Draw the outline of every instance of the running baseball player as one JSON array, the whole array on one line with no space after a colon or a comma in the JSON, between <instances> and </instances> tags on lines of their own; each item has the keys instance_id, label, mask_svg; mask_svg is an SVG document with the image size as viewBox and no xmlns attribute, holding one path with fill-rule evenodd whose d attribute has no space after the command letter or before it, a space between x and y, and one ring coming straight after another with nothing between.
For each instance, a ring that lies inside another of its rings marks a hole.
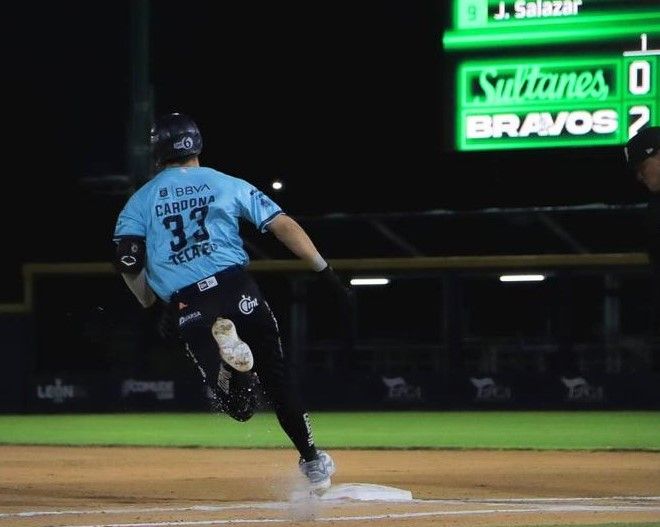
<instances>
[{"instance_id":1,"label":"running baseball player","mask_svg":"<svg viewBox=\"0 0 660 527\"><path fill-rule=\"evenodd\" d=\"M203 144L201 133L191 117L178 112L158 117L150 134L157 174L130 197L118 217L114 233L116 248L116 267L139 302L146 308L160 302L166 306L165 311L212 394L216 407L239 421L246 421L255 413L259 384L273 407L280 424L300 454L299 466L313 491L321 491L330 487L335 465L329 453L316 448L308 414L303 407L292 371L287 367L276 320L259 287L247 269L249 259L239 234L239 219L247 220L263 233L270 232L293 253L349 299L351 293L320 254L306 232L269 197L246 181L200 165L199 158Z\"/></svg>"},{"instance_id":2,"label":"running baseball player","mask_svg":"<svg viewBox=\"0 0 660 527\"><path fill-rule=\"evenodd\" d=\"M625 147L624 152L628 169L635 175L636 179L648 189L649 195L646 212L646 219L647 239L646 250L651 267L652 289L652 334L660 338L660 126L642 128L637 134L630 138ZM652 356L653 363L652 367L653 371L660 371L660 347L656 341Z\"/></svg>"}]
</instances>

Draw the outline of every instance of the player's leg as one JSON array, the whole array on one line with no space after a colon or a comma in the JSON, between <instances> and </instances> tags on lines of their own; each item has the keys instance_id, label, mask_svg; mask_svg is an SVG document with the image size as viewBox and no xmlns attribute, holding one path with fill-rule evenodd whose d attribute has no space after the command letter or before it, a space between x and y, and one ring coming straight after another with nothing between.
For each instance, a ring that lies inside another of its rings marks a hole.
<instances>
[{"instance_id":1,"label":"player's leg","mask_svg":"<svg viewBox=\"0 0 660 527\"><path fill-rule=\"evenodd\" d=\"M331 485L331 477L335 470L335 465L329 454L316 448L309 416L303 406L298 381L282 350L277 322L268 305L264 300L258 311L249 318L237 318L236 323L239 334L251 347L255 356L255 367L267 399L271 404L281 426L300 454L299 468L308 479L312 489L325 489Z\"/></svg>"},{"instance_id":2,"label":"player's leg","mask_svg":"<svg viewBox=\"0 0 660 527\"><path fill-rule=\"evenodd\" d=\"M241 372L247 372L251 370L254 362L252 353L250 348L238 335L233 321L227 318L217 317L213 324L211 330L218 347L220 355L224 362L230 366L235 370Z\"/></svg>"},{"instance_id":3,"label":"player's leg","mask_svg":"<svg viewBox=\"0 0 660 527\"><path fill-rule=\"evenodd\" d=\"M259 398L258 394L259 384L256 373L252 371L246 372L240 372L228 365L221 359L217 344L208 326L199 326L188 330L183 333L186 344L186 352L197 367L203 380L210 390L211 401L214 410L223 412L238 421L246 421L251 418L256 410Z\"/></svg>"},{"instance_id":4,"label":"player's leg","mask_svg":"<svg viewBox=\"0 0 660 527\"><path fill-rule=\"evenodd\" d=\"M240 339L230 318L224 318L224 313L231 313L237 305L236 297L241 298L240 293L242 289L244 271L234 269L215 275L216 283L214 287L201 291L196 287L188 287L173 296L172 301L178 305L179 328L189 356L196 365L205 383L209 387L213 405L215 409L226 413L236 420L245 421L252 416L258 403L258 380L255 373L251 371L253 360L249 346Z\"/></svg>"},{"instance_id":5,"label":"player's leg","mask_svg":"<svg viewBox=\"0 0 660 527\"><path fill-rule=\"evenodd\" d=\"M258 394L260 387L258 378L255 372L239 372L234 369L222 361L221 363L216 386L212 387L214 395L214 409L228 415L234 419L241 422L249 420L254 414L257 408L259 399Z\"/></svg>"}]
</instances>

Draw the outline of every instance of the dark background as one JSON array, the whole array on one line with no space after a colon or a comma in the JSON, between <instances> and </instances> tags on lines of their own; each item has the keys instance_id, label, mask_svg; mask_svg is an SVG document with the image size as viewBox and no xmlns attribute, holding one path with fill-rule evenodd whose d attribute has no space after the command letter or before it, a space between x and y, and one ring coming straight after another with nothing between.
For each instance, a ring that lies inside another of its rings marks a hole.
<instances>
[{"instance_id":1,"label":"dark background","mask_svg":"<svg viewBox=\"0 0 660 527\"><path fill-rule=\"evenodd\" d=\"M159 0L150 4L150 72L156 112L182 111L191 115L201 127L205 142L202 163L249 180L271 194L289 214L305 216L333 213L388 213L438 209L467 210L480 208L642 202L645 191L625 172L621 147L470 153L454 153L445 131L453 125L453 111L448 95L454 81L440 42L451 2L414 0L254 1L227 2ZM5 93L4 108L5 162L2 211L5 239L2 301L16 301L20 295L20 263L33 261L108 261L113 251L111 239L115 218L127 196L97 194L80 182L85 177L127 173L127 137L130 108L130 0L99 0L92 2L14 2L6 5L2 37ZM285 190L276 194L268 186L275 177L284 180ZM461 224L453 225L451 237L461 237Z\"/></svg>"},{"instance_id":2,"label":"dark background","mask_svg":"<svg viewBox=\"0 0 660 527\"><path fill-rule=\"evenodd\" d=\"M581 205L643 205L647 192L625 171L622 146L460 153L452 150L454 57L443 54L440 36L449 19L449 0L150 1L149 73L156 113L182 111L195 118L206 140L201 163L248 180L270 194L287 212L300 220L327 259L375 257L634 252L645 250L642 213L554 212ZM510 385L519 399L502 404L658 407L657 378L648 376L653 360L649 276L645 266L570 268L559 267L542 284L500 285L496 269L394 271L389 287L357 290L357 339L350 343L340 309L312 277L262 273L258 278L281 325L284 347L306 372L307 392L313 405L334 404L314 397L344 397L351 406L368 400L345 387L360 386L381 406L382 376L420 375L419 384L443 391L431 403L444 406L499 403L475 401L470 376L495 376L502 395ZM140 0L95 0L91 2L12 2L2 6L3 106L0 304L24 301L21 265L27 262L109 262L114 254L113 227L128 195L90 185L90 178L129 175L128 142L131 107L131 10ZM36 276L32 311L0 316L5 367L0 369L0 383L11 395L2 402L11 411L98 409L111 391L119 408L137 407L115 397L124 378L183 378L199 386L187 357L177 349L166 350L155 332L156 324L115 274ZM89 394L62 404L47 398L35 400L38 387L54 387L57 383L89 387ZM292 257L271 237L251 230L248 249L251 257ZM559 375L585 376L584 400L568 401ZM367 375L345 383L334 375L349 372ZM269 187L275 177L284 180L284 191L277 193ZM484 214L483 209L513 209L521 212ZM554 209L544 217L533 210L540 206Z\"/></svg>"}]
</instances>

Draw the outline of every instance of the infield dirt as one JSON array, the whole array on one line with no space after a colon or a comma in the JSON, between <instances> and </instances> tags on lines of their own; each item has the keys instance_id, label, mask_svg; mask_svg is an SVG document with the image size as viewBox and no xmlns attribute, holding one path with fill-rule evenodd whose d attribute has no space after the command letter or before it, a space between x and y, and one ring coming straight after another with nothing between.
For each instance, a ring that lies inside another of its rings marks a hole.
<instances>
[{"instance_id":1,"label":"infield dirt","mask_svg":"<svg viewBox=\"0 0 660 527\"><path fill-rule=\"evenodd\" d=\"M208 525L276 523L302 525L336 523L344 527L375 525L422 527L433 525L454 526L484 526L603 523L629 521L660 522L660 452L472 451L332 450L338 468L333 483L370 483L411 490L414 501L397 503L369 502L326 503L315 500L303 504L290 502L291 493L301 484L296 453L290 449L260 450L163 448L0 446L0 527L146 525Z\"/></svg>"}]
</instances>

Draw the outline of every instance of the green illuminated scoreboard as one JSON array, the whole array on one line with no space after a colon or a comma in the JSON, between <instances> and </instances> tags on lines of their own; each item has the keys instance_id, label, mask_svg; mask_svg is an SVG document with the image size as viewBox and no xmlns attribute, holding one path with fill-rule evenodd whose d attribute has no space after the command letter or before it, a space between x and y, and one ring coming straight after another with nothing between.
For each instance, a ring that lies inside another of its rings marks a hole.
<instances>
[{"instance_id":1,"label":"green illuminated scoreboard","mask_svg":"<svg viewBox=\"0 0 660 527\"><path fill-rule=\"evenodd\" d=\"M660 0L651 2L606 0L519 1L454 0L452 26L443 34L443 47L452 60L455 90L453 94L455 126L455 148L462 151L529 148L620 145L645 125L660 125Z\"/></svg>"}]
</instances>

